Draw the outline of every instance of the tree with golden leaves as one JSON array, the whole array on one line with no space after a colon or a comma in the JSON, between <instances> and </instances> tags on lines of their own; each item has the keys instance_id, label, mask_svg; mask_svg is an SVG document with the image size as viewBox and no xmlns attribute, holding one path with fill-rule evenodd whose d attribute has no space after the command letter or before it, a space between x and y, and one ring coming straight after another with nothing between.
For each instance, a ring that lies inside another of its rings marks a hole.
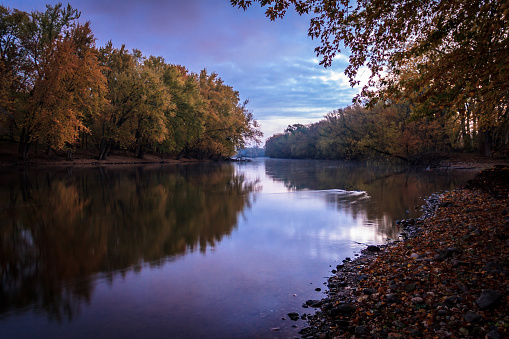
<instances>
[{"instance_id":1,"label":"tree with golden leaves","mask_svg":"<svg viewBox=\"0 0 509 339\"><path fill-rule=\"evenodd\" d=\"M95 41L88 23L82 25L77 23L80 13L69 5L64 8L61 3L54 6L47 5L46 11L27 13L2 7L0 12L2 16L1 39L2 48L0 57L2 74L9 76L2 83L2 109L8 112L10 123L15 125L20 132L19 139L19 152L25 160L30 147L35 141L45 144L48 148L57 150L64 149L71 150L73 143L77 141L80 131L88 131L83 122L87 114L97 114L104 102L105 80L98 62Z\"/></svg>"}]
</instances>

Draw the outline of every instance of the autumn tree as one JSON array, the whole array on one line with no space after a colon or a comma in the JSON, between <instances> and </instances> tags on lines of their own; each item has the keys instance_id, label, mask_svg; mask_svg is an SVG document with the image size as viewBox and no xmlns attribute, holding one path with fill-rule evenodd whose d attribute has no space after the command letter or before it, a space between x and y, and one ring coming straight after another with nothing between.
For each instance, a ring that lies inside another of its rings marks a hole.
<instances>
[{"instance_id":1,"label":"autumn tree","mask_svg":"<svg viewBox=\"0 0 509 339\"><path fill-rule=\"evenodd\" d=\"M104 77L97 61L96 50L91 46L93 42L89 25L85 24L84 26L78 25L66 36L55 41L54 47L47 55L43 69L44 73L42 77L37 79L35 86L38 90L33 93L28 110L32 114L25 124L28 129L33 131L32 137L57 150L65 148L69 151L73 143L78 140L80 131L90 132L83 122L85 117L97 115L105 102L103 96L106 90Z\"/></svg>"},{"instance_id":2,"label":"autumn tree","mask_svg":"<svg viewBox=\"0 0 509 339\"><path fill-rule=\"evenodd\" d=\"M490 145L495 132L501 133L500 128L507 128L509 91L509 7L506 0L447 1L387 0L362 0L355 2L344 0L332 1L316 0L231 0L232 5L245 9L256 2L267 8L266 15L272 20L283 17L292 6L298 14L308 14L312 16L308 33L313 38L320 40L320 44L315 50L323 65L330 66L335 56L344 48L349 54L350 63L345 72L352 85L359 84L356 76L363 65L372 72L369 81L363 89L360 98L367 98L374 104L381 100L385 102L391 97L412 93L412 100L429 108L432 114L445 110L449 113L454 113L468 106L477 121L479 131L483 134L485 144ZM407 67L408 62L415 62L415 74L412 78L400 79L397 75ZM380 81L382 85L373 90ZM490 147L485 147L486 154Z\"/></svg>"},{"instance_id":3,"label":"autumn tree","mask_svg":"<svg viewBox=\"0 0 509 339\"><path fill-rule=\"evenodd\" d=\"M88 148L89 143L97 149L99 160L105 159L112 149L131 150L136 157L142 157L146 151L166 152L179 156L196 156L202 158L225 158L233 155L250 141L258 142L261 135L258 124L247 107L247 101L241 102L238 92L224 83L216 73L209 74L204 70L198 74L188 72L184 66L167 64L162 57L145 56L138 50L128 51L125 47L115 48L110 42L98 50L89 23L79 24L80 13L71 6L47 6L46 11L29 13L0 6L0 134L13 142L19 142L19 153L25 159L32 144L42 144L50 151L67 150L69 159L75 147Z\"/></svg>"},{"instance_id":4,"label":"autumn tree","mask_svg":"<svg viewBox=\"0 0 509 339\"><path fill-rule=\"evenodd\" d=\"M161 145L161 151L175 152L179 158L186 156L197 142L204 131L204 120L206 104L201 95L197 75L188 71L185 67L178 65L173 65L169 64L164 67L162 78L163 83L167 88L172 98L174 105L167 115L167 122L168 138Z\"/></svg>"},{"instance_id":5,"label":"autumn tree","mask_svg":"<svg viewBox=\"0 0 509 339\"><path fill-rule=\"evenodd\" d=\"M170 96L162 81L163 70L152 61L145 58L139 50L128 51L124 45L115 49L110 41L106 46L100 49L101 54L100 60L104 67L108 86L108 94L109 106L103 111L94 125L94 133L99 150L99 160L104 160L116 142L120 147L133 149L136 156L141 158L145 145L154 142L162 143L167 136L165 112L170 109L172 104Z\"/></svg>"},{"instance_id":6,"label":"autumn tree","mask_svg":"<svg viewBox=\"0 0 509 339\"><path fill-rule=\"evenodd\" d=\"M246 139L256 139L262 134L258 130L258 124L246 107L248 102L241 103L238 91L236 91L230 86L226 85L220 77L215 73L208 74L206 70L202 70L198 78L199 82L200 93L206 105L205 109L206 113L204 120L204 131L197 143L196 147L200 154L200 157L210 154L221 157L226 157L233 156L236 152L236 147L244 147Z\"/></svg>"},{"instance_id":7,"label":"autumn tree","mask_svg":"<svg viewBox=\"0 0 509 339\"><path fill-rule=\"evenodd\" d=\"M80 131L87 130L83 123L84 114L95 114L103 103L104 81L97 59L93 36L88 23L82 25L77 23L80 13L69 5L65 8L60 4L53 6L48 5L46 11L27 13L16 10L12 11L2 8L3 23L1 31L2 37L1 71L5 76L2 86L3 109L9 112L11 122L20 130L19 143L19 151L23 158L27 157L30 146L34 141L42 142L50 149L71 148L72 144L78 139Z\"/></svg>"},{"instance_id":8,"label":"autumn tree","mask_svg":"<svg viewBox=\"0 0 509 339\"><path fill-rule=\"evenodd\" d=\"M444 129L438 120L412 117L409 104L396 104L386 107L382 102L373 107L367 108L359 104L355 104L345 108L331 111L320 121L306 126L299 124L289 125L283 133L277 134L268 139L266 143L266 156L280 158L304 158L353 160L370 159L386 159L390 161L398 161L413 164L425 162L429 158L428 154L439 151L450 151L453 146L452 132L448 129Z\"/></svg>"}]
</instances>

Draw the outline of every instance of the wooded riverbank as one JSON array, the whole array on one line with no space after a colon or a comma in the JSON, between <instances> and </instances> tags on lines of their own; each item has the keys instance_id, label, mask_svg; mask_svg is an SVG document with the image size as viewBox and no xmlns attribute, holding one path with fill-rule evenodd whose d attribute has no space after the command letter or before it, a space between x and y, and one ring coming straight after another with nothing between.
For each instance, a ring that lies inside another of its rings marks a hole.
<instances>
[{"instance_id":1,"label":"wooded riverbank","mask_svg":"<svg viewBox=\"0 0 509 339\"><path fill-rule=\"evenodd\" d=\"M310 327L302 329L299 333L305 338L321 337L398 338L444 338L448 337L485 338L506 338L509 334L508 280L509 274L509 239L507 230L509 226L509 166L500 166L481 172L462 189L428 198L428 213L421 219L400 222L403 234L409 238L396 244L367 248L362 256L352 261L346 260L334 270L335 275L328 279L327 297L321 300L309 301L303 306L320 308L316 315L308 316Z\"/></svg>"},{"instance_id":2,"label":"wooded riverbank","mask_svg":"<svg viewBox=\"0 0 509 339\"><path fill-rule=\"evenodd\" d=\"M135 157L132 152L124 151L118 151L112 152L105 160L98 160L96 152L85 150L76 150L69 161L67 157L67 153L63 151L59 152L52 151L48 154L46 151L42 150L32 153L30 157L24 160L20 156L16 151L16 147L7 145L3 145L0 149L0 166L12 165L17 166L94 166L127 165L154 164L161 163L176 164L192 162L207 161L190 158L182 158L178 159L177 156L168 154L166 155L147 153L141 158ZM426 164L429 170L459 170L480 171L484 169L498 165L509 165L509 159L495 158L490 158L474 153L443 153L434 155L434 160Z\"/></svg>"}]
</instances>

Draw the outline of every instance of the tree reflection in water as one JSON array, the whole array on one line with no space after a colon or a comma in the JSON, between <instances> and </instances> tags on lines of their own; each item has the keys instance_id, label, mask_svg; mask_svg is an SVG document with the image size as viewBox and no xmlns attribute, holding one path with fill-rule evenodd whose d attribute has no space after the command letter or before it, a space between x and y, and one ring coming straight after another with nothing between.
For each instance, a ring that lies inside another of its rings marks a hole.
<instances>
[{"instance_id":1,"label":"tree reflection in water","mask_svg":"<svg viewBox=\"0 0 509 339\"><path fill-rule=\"evenodd\" d=\"M237 173L231 164L199 165L138 167L127 169L96 168L85 170L70 169L30 170L0 174L0 219L2 223L0 230L0 314L27 308L47 312L50 318L60 321L73 318L79 312L81 304L90 302L94 287L93 275L100 274L111 281L117 273L123 275L130 270L139 270L144 263L155 267L189 251L205 252L237 227L239 213L250 206L253 192L257 189L258 182L249 181L242 175Z\"/></svg>"},{"instance_id":2,"label":"tree reflection in water","mask_svg":"<svg viewBox=\"0 0 509 339\"><path fill-rule=\"evenodd\" d=\"M422 204L422 199L436 192L459 187L473 176L471 172L428 172L415 168L391 166L377 166L345 161L266 159L265 164L266 174L274 180L282 182L291 191L307 190L320 191L330 206L340 211L345 211L355 219L359 218L375 225L378 233L396 239L401 231L394 227L395 218L417 217L421 213L414 208ZM369 199L359 199L359 195L343 194L345 190L364 192Z\"/></svg>"}]
</instances>

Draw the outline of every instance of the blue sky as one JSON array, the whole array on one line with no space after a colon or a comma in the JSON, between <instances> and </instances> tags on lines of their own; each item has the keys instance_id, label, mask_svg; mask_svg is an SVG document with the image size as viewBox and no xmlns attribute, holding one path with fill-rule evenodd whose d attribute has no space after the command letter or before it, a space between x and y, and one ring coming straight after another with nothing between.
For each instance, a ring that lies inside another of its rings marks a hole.
<instances>
[{"instance_id":1,"label":"blue sky","mask_svg":"<svg viewBox=\"0 0 509 339\"><path fill-rule=\"evenodd\" d=\"M257 4L246 11L232 7L229 0L69 0L70 5L82 12L80 21L90 21L98 46L104 46L110 39L117 48L124 44L130 49L137 48L145 55L161 56L169 63L182 65L195 73L205 68L210 72L216 72L225 82L239 92L242 100L249 99L248 107L260 123L266 139L275 133L282 132L287 125L297 123L306 124L320 120L328 112L351 104L352 98L359 92L359 88L351 88L343 72L348 62L347 55L339 55L330 68L321 67L313 49L320 42L307 37L309 18L290 12L284 19L273 22L266 18L263 10ZM45 4L54 2L30 0L0 0L4 6L26 11L45 10Z\"/></svg>"}]
</instances>

